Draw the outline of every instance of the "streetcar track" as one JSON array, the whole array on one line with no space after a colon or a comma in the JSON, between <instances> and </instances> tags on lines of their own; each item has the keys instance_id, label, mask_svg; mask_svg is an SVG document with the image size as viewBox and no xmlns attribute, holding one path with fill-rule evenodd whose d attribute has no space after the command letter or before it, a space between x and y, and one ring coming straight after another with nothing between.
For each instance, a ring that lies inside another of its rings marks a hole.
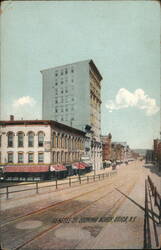
<instances>
[{"instance_id":1,"label":"streetcar track","mask_svg":"<svg viewBox=\"0 0 161 250\"><path fill-rule=\"evenodd\" d=\"M59 222L59 223L53 225L49 227L45 230L41 232L36 235L31 239L25 242L19 246L13 249L17 250L20 249L34 241L38 239L42 236L43 236L50 231L54 229L54 230L59 227L62 226L62 223ZM70 219L70 218L79 214L90 207L91 206L95 203L107 196L107 195L112 193L116 191L115 190L111 190L111 191L106 193L106 194L91 202L91 203L84 207L79 209L80 210L75 211L69 215L62 218L66 219ZM107 213L109 213L110 210L113 210L112 213L113 216L120 207L126 198L127 197L120 197L115 203L109 210ZM129 194L131 192L135 185L137 181L137 179L133 184L128 187L127 193ZM121 187L123 185L122 183ZM86 195L88 192L85 194Z\"/></svg>"},{"instance_id":2,"label":"streetcar track","mask_svg":"<svg viewBox=\"0 0 161 250\"><path fill-rule=\"evenodd\" d=\"M92 193L99 190L100 189L104 188L107 184L106 184L102 186L93 190L87 191L89 192L82 193L71 198L66 200L60 201L51 205L48 206L44 208L39 209L24 215L18 217L5 223L3 223L2 222L1 227L3 227L9 224L14 223L14 222L24 218L27 217L37 214L43 213L44 212L54 207L67 203L71 202L73 200L86 195L90 193ZM110 184L114 184L115 183L111 182L109 183L108 183L109 186ZM123 185L123 184L119 186L119 187Z\"/></svg>"},{"instance_id":3,"label":"streetcar track","mask_svg":"<svg viewBox=\"0 0 161 250\"><path fill-rule=\"evenodd\" d=\"M106 217L108 215L110 217L114 217L115 214L122 204L126 198L127 197L121 197L119 198L118 198L116 202L115 201L114 205L109 208L107 212L102 215L102 217ZM135 185L137 181L137 180L128 188L127 193L128 194L131 192ZM75 249L78 245L80 242L79 240L78 244L77 242L73 249ZM111 210L112 212L109 214L109 213Z\"/></svg>"},{"instance_id":4,"label":"streetcar track","mask_svg":"<svg viewBox=\"0 0 161 250\"><path fill-rule=\"evenodd\" d=\"M106 187L106 184L96 189L89 191L88 192L77 195L69 199L61 201L58 202L50 205L44 208L39 209L34 211L21 216L19 216L15 218L14 219L7 222L5 222L1 224L0 224L2 227L15 222L16 221L23 219L23 218L31 216L37 214L45 212L45 210L47 210L60 205L70 202L70 201L85 195L89 193L95 192L96 191L104 187L105 185ZM108 185L114 184L113 182L109 182ZM122 185L119 185L120 188L123 184L120 184ZM93 184L95 183L90 183Z\"/></svg>"},{"instance_id":5,"label":"streetcar track","mask_svg":"<svg viewBox=\"0 0 161 250\"><path fill-rule=\"evenodd\" d=\"M35 236L31 239L27 241L21 245L15 248L15 250L17 250L27 245L35 240L36 240L42 236L43 236L50 231L59 227L62 226L62 223L58 222L60 223L55 224L51 226L45 230L41 232ZM62 218L65 219L70 219L70 218L79 214L90 207L92 205L96 202L102 199L109 194L114 192L114 190L110 190L112 191L108 192L104 195L100 197L96 200L92 202L86 206L76 211L75 211L69 215Z\"/></svg>"}]
</instances>

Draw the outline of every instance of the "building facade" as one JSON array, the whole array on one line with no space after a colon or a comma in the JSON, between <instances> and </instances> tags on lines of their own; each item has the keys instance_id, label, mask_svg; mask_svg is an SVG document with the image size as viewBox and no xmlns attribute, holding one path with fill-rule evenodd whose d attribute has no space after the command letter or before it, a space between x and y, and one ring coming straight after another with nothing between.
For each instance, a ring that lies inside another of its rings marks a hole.
<instances>
[{"instance_id":1,"label":"building facade","mask_svg":"<svg viewBox=\"0 0 161 250\"><path fill-rule=\"evenodd\" d=\"M44 120L23 120L17 121L11 120L13 121L0 121L0 165L9 164L59 164L57 163L67 164L72 163L76 161L80 161L81 157L84 153L85 142L86 138L84 132L74 128L69 127L65 125L54 121Z\"/></svg>"},{"instance_id":2,"label":"building facade","mask_svg":"<svg viewBox=\"0 0 161 250\"><path fill-rule=\"evenodd\" d=\"M102 162L102 154L100 137L101 133L101 83L102 77L100 73L92 60L87 60L53 68L42 70L43 87L42 100L43 100L42 107L42 118L47 119L54 120L75 128L80 130L85 131L87 125L91 128L91 145L90 149L91 159L95 165L96 169L100 169Z\"/></svg>"},{"instance_id":3,"label":"building facade","mask_svg":"<svg viewBox=\"0 0 161 250\"><path fill-rule=\"evenodd\" d=\"M161 140L159 139L154 139L153 144L153 156L154 154L153 159L153 160L157 165L160 172L161 170Z\"/></svg>"},{"instance_id":4,"label":"building facade","mask_svg":"<svg viewBox=\"0 0 161 250\"><path fill-rule=\"evenodd\" d=\"M112 142L111 147L111 159L112 161L116 161L116 160L124 162L130 160L131 156L131 149L130 151L129 147L126 142Z\"/></svg>"},{"instance_id":5,"label":"building facade","mask_svg":"<svg viewBox=\"0 0 161 250\"><path fill-rule=\"evenodd\" d=\"M111 158L111 146L112 140L112 136L110 133L106 136L101 136L102 146L102 157L103 161L109 161Z\"/></svg>"}]
</instances>

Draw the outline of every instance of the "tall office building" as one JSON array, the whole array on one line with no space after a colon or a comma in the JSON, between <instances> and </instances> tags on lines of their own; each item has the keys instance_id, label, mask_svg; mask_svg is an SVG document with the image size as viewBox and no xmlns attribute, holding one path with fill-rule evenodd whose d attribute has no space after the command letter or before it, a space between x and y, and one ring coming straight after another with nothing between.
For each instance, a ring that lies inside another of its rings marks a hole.
<instances>
[{"instance_id":1,"label":"tall office building","mask_svg":"<svg viewBox=\"0 0 161 250\"><path fill-rule=\"evenodd\" d=\"M92 59L65 65L47 69L41 71L43 79L42 115L42 119L49 120L54 120L72 127L85 131L85 128L91 128L90 131L88 130L87 136L89 136L89 143L85 147L86 156L93 162L94 170L100 169L102 165L102 146L100 138L101 132L101 83L102 77Z\"/></svg>"},{"instance_id":2,"label":"tall office building","mask_svg":"<svg viewBox=\"0 0 161 250\"><path fill-rule=\"evenodd\" d=\"M91 130L93 131L94 138L98 141L100 141L101 129L101 83L102 77L99 71L96 66L92 60L83 61L65 65L47 69L41 71L43 79L43 100L42 115L42 119L49 120L54 120L76 128L84 131L86 126L87 125L91 126Z\"/></svg>"}]
</instances>

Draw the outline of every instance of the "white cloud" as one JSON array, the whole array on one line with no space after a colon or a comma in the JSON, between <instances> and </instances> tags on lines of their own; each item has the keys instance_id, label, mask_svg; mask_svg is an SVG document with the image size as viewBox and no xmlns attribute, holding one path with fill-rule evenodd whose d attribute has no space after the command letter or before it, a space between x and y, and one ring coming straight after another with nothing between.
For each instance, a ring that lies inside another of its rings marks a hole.
<instances>
[{"instance_id":1,"label":"white cloud","mask_svg":"<svg viewBox=\"0 0 161 250\"><path fill-rule=\"evenodd\" d=\"M109 111L110 112L114 110L117 110L130 107L135 107L139 109L145 110L147 116L150 116L156 114L159 110L159 108L156 103L156 100L152 98L145 94L144 90L140 89L136 89L133 93L124 88L121 88L117 93L115 99L116 100L111 100L106 103L106 107Z\"/></svg>"},{"instance_id":2,"label":"white cloud","mask_svg":"<svg viewBox=\"0 0 161 250\"><path fill-rule=\"evenodd\" d=\"M27 105L28 106L33 106L37 103L36 102L32 97L28 96L25 96L21 97L17 99L13 102L13 107L17 108L22 107Z\"/></svg>"},{"instance_id":3,"label":"white cloud","mask_svg":"<svg viewBox=\"0 0 161 250\"><path fill-rule=\"evenodd\" d=\"M11 109L9 114L13 114L15 115L15 119L41 119L40 111L39 110L39 106L34 104L36 104L36 103L35 99L29 96L24 96L14 100L14 102L12 104L12 109Z\"/></svg>"}]
</instances>

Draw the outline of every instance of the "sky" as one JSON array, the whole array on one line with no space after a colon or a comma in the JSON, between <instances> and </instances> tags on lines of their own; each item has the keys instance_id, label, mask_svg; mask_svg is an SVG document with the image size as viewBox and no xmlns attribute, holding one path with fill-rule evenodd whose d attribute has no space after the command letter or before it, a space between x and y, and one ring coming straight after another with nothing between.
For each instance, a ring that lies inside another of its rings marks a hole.
<instances>
[{"instance_id":1,"label":"sky","mask_svg":"<svg viewBox=\"0 0 161 250\"><path fill-rule=\"evenodd\" d=\"M42 109L42 79L40 70L83 60L92 59L95 63L103 78L101 96L102 96L101 121L102 134L112 133L112 141L125 141L129 144L131 148L152 148L154 138L158 138L160 129L160 4L156 1L68 1L30 1L20 1L14 2L12 1L2 2L1 20L1 119L9 119L9 114L14 114L16 119L41 119Z\"/></svg>"}]
</instances>

